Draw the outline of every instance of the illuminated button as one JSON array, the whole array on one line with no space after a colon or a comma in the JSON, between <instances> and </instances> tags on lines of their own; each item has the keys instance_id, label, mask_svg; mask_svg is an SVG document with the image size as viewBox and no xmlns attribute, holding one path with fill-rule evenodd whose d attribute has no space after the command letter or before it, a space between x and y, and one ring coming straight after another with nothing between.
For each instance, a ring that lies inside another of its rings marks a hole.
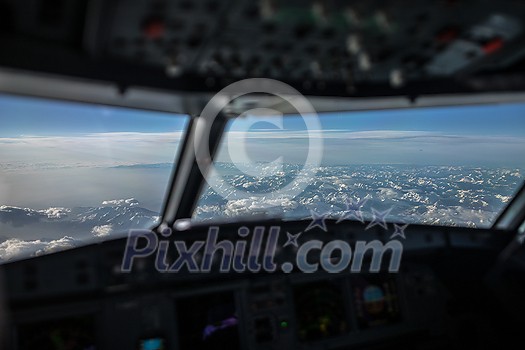
<instances>
[{"instance_id":1,"label":"illuminated button","mask_svg":"<svg viewBox=\"0 0 525 350\"><path fill-rule=\"evenodd\" d=\"M503 39L499 38L496 38L483 45L483 50L486 54L490 54L495 52L499 50L503 47Z\"/></svg>"}]
</instances>

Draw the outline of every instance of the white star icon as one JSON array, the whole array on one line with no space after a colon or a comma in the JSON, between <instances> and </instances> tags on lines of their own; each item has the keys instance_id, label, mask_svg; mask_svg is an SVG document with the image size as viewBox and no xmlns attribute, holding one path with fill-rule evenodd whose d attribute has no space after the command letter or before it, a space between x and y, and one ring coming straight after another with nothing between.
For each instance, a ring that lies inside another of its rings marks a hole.
<instances>
[{"instance_id":1,"label":"white star icon","mask_svg":"<svg viewBox=\"0 0 525 350\"><path fill-rule=\"evenodd\" d=\"M392 239L398 236L404 239L406 239L405 232L404 233L405 229L410 225L408 224L406 224L402 226L397 224L394 224L394 233L391 235L390 239Z\"/></svg>"},{"instance_id":2,"label":"white star icon","mask_svg":"<svg viewBox=\"0 0 525 350\"><path fill-rule=\"evenodd\" d=\"M305 230L305 232L317 227L321 228L324 232L327 232L327 229L325 221L327 217L327 214L322 214L320 215L315 212L316 211L310 210L312 221Z\"/></svg>"},{"instance_id":3,"label":"white star icon","mask_svg":"<svg viewBox=\"0 0 525 350\"><path fill-rule=\"evenodd\" d=\"M388 229L388 225L385 220L385 219L390 213L392 209L392 208L382 212L379 211L374 208L372 208L373 219L368 225L365 230L367 230L378 225L385 229L385 230Z\"/></svg>"},{"instance_id":4,"label":"white star icon","mask_svg":"<svg viewBox=\"0 0 525 350\"><path fill-rule=\"evenodd\" d=\"M296 247L296 248L298 247L298 243L297 241L302 232L300 232L294 235L288 232L287 233L287 241L283 246L283 247L287 247L288 245L292 245Z\"/></svg>"},{"instance_id":5,"label":"white star icon","mask_svg":"<svg viewBox=\"0 0 525 350\"><path fill-rule=\"evenodd\" d=\"M345 220L353 218L357 219L359 222L364 223L363 213L362 213L361 209L365 204L368 200L368 198L365 198L358 201L351 198L346 198L346 209L341 217L337 220L337 224Z\"/></svg>"}]
</instances>

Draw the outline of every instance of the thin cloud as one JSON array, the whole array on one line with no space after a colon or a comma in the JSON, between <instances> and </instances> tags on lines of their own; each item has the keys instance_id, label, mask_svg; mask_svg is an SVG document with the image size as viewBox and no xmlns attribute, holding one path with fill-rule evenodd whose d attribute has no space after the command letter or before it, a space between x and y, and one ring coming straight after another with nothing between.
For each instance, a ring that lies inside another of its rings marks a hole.
<instances>
[{"instance_id":1,"label":"thin cloud","mask_svg":"<svg viewBox=\"0 0 525 350\"><path fill-rule=\"evenodd\" d=\"M3 156L3 162L0 166L0 171L27 169L45 170L50 169L112 166L172 162L183 134L182 130L168 133L141 133L133 132L99 133L68 136L27 136L4 138L0 138L0 146Z\"/></svg>"}]
</instances>

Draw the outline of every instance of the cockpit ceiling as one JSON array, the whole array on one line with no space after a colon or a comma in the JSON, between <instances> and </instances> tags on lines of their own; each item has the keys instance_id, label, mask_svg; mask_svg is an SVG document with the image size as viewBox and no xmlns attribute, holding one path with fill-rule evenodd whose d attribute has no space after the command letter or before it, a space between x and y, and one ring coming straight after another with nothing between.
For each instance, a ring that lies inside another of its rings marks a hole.
<instances>
[{"instance_id":1,"label":"cockpit ceiling","mask_svg":"<svg viewBox=\"0 0 525 350\"><path fill-rule=\"evenodd\" d=\"M525 90L523 43L525 39L525 4L518 1L435 0L422 2L417 0L395 1L297 1L268 0L126 1L122 0L92 1L77 0L64 2L31 1L40 10L28 15L25 4L30 1L3 0L0 34L4 43L0 61L1 66L115 82L122 91L131 86L145 86L190 92L215 92L232 82L247 78L272 78L288 83L305 95L365 97L408 95L412 97L427 94ZM58 7L51 12L49 6Z\"/></svg>"}]
</instances>

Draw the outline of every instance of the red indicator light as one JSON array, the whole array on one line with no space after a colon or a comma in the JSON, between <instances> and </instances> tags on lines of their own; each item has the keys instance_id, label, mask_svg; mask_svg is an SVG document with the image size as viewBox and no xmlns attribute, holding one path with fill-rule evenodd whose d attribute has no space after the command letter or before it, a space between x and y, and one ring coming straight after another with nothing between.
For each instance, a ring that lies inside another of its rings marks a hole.
<instances>
[{"instance_id":1,"label":"red indicator light","mask_svg":"<svg viewBox=\"0 0 525 350\"><path fill-rule=\"evenodd\" d=\"M143 25L143 32L146 38L153 40L157 39L163 36L165 32L165 25L163 21L159 19L153 19L146 21Z\"/></svg>"},{"instance_id":2,"label":"red indicator light","mask_svg":"<svg viewBox=\"0 0 525 350\"><path fill-rule=\"evenodd\" d=\"M503 47L504 41L503 43L503 39L499 38L496 38L483 45L483 50L486 54L490 54L495 52L499 50Z\"/></svg>"}]
</instances>

